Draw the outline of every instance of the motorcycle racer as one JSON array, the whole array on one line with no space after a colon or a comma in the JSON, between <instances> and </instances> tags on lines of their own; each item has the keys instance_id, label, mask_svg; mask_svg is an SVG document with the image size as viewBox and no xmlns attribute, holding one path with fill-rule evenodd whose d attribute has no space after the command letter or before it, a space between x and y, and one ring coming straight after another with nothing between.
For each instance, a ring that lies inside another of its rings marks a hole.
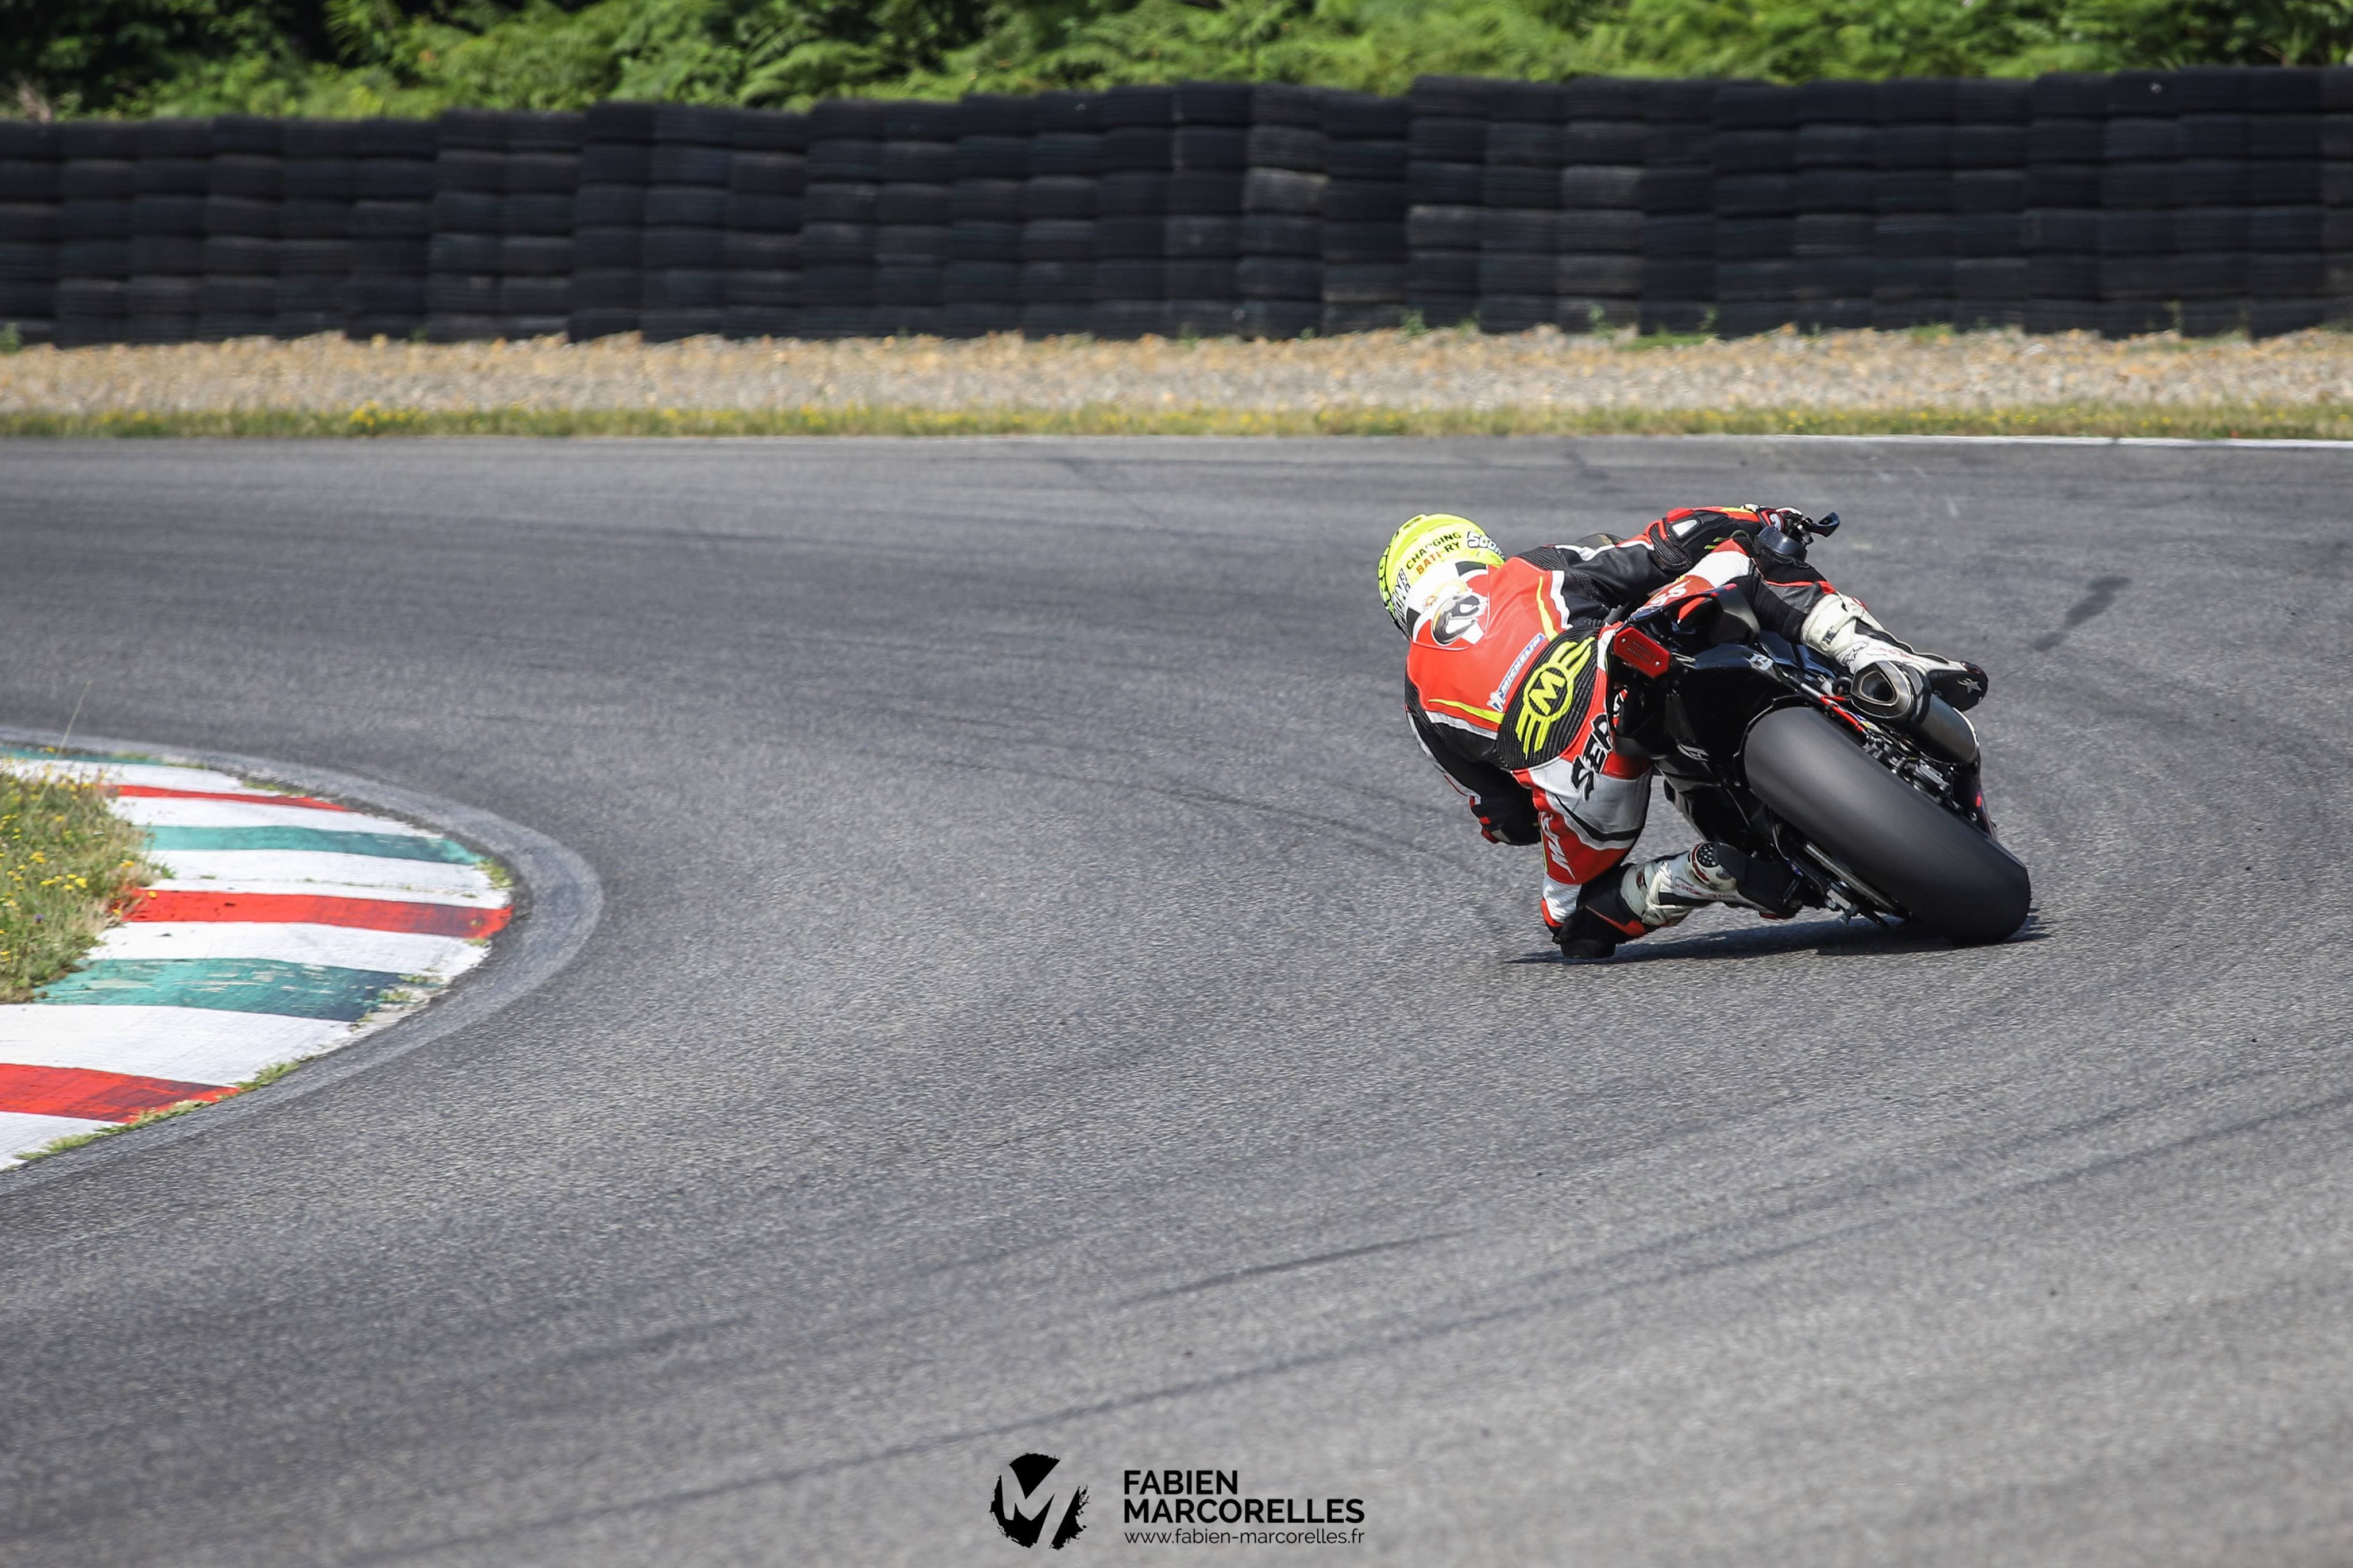
<instances>
[{"instance_id":1,"label":"motorcycle racer","mask_svg":"<svg viewBox=\"0 0 2353 1568\"><path fill-rule=\"evenodd\" d=\"M1394 533L1377 568L1382 602L1408 642L1407 714L1425 752L1468 802L1490 842L1545 847L1544 921L1569 959L1607 959L1619 944L1678 922L1704 903L1743 904L1778 915L1769 890L1749 885L1747 858L1732 844L1702 842L1684 853L1624 866L1648 816L1651 763L1614 744L1609 651L1618 611L1677 604L1738 582L1764 627L1826 657L1853 678L1857 703L1893 719L1916 716L1932 692L1961 710L1983 698L1989 680L1979 667L1924 653L1895 638L1859 601L1839 592L1801 559L1758 549L1759 534L1800 514L1761 505L1679 508L1629 540L1536 547L1509 558L1471 521L1447 513L1417 515Z\"/></svg>"}]
</instances>

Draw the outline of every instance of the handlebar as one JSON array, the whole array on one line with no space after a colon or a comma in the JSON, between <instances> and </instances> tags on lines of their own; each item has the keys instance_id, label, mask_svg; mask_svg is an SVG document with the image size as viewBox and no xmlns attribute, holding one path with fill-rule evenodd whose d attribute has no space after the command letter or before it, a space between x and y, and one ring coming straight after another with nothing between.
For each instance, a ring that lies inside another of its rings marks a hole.
<instances>
[{"instance_id":1,"label":"handlebar","mask_svg":"<svg viewBox=\"0 0 2353 1568\"><path fill-rule=\"evenodd\" d=\"M1841 522L1839 514L1832 510L1818 520L1791 509L1758 508L1768 522L1757 537L1757 544L1760 550L1784 563L1803 561L1810 541L1834 533Z\"/></svg>"}]
</instances>

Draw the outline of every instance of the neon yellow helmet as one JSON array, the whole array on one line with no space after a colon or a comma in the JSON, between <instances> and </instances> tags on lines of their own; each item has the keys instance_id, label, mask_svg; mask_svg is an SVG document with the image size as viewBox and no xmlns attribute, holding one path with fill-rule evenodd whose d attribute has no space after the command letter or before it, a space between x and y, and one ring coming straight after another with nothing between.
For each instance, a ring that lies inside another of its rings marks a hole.
<instances>
[{"instance_id":1,"label":"neon yellow helmet","mask_svg":"<svg viewBox=\"0 0 2353 1568\"><path fill-rule=\"evenodd\" d=\"M1416 620L1432 614L1464 576L1501 564L1504 559L1497 543L1466 518L1443 513L1416 515L1395 532L1381 556L1377 570L1377 586L1385 607L1400 631L1410 636Z\"/></svg>"}]
</instances>

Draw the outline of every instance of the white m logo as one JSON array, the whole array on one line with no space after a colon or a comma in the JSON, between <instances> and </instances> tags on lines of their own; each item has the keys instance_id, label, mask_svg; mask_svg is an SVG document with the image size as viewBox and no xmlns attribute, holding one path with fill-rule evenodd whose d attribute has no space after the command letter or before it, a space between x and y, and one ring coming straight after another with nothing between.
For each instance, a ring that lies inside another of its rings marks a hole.
<instances>
[{"instance_id":1,"label":"white m logo","mask_svg":"<svg viewBox=\"0 0 2353 1568\"><path fill-rule=\"evenodd\" d=\"M1084 1507L1085 1490L1059 1472L1059 1461L1044 1455L1026 1455L1000 1469L993 1508L1002 1532L1026 1547L1043 1542L1057 1549L1079 1531L1072 1514Z\"/></svg>"}]
</instances>

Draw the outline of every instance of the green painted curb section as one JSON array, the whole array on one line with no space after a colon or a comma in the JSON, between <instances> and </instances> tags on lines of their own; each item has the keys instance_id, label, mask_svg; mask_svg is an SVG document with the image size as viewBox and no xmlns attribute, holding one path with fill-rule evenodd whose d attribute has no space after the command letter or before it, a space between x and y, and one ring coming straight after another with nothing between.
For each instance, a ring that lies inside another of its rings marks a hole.
<instances>
[{"instance_id":1,"label":"green painted curb section","mask_svg":"<svg viewBox=\"0 0 2353 1568\"><path fill-rule=\"evenodd\" d=\"M137 1005L203 1008L357 1023L375 1006L383 993L402 983L403 976L394 973L269 960L174 959L97 961L49 985L38 999L39 1004Z\"/></svg>"},{"instance_id":2,"label":"green painted curb section","mask_svg":"<svg viewBox=\"0 0 2353 1568\"><path fill-rule=\"evenodd\" d=\"M267 850L353 854L381 858L472 865L477 858L456 842L438 837L364 832L347 832L276 826L242 827L158 826L148 829L151 847L159 851Z\"/></svg>"}]
</instances>

